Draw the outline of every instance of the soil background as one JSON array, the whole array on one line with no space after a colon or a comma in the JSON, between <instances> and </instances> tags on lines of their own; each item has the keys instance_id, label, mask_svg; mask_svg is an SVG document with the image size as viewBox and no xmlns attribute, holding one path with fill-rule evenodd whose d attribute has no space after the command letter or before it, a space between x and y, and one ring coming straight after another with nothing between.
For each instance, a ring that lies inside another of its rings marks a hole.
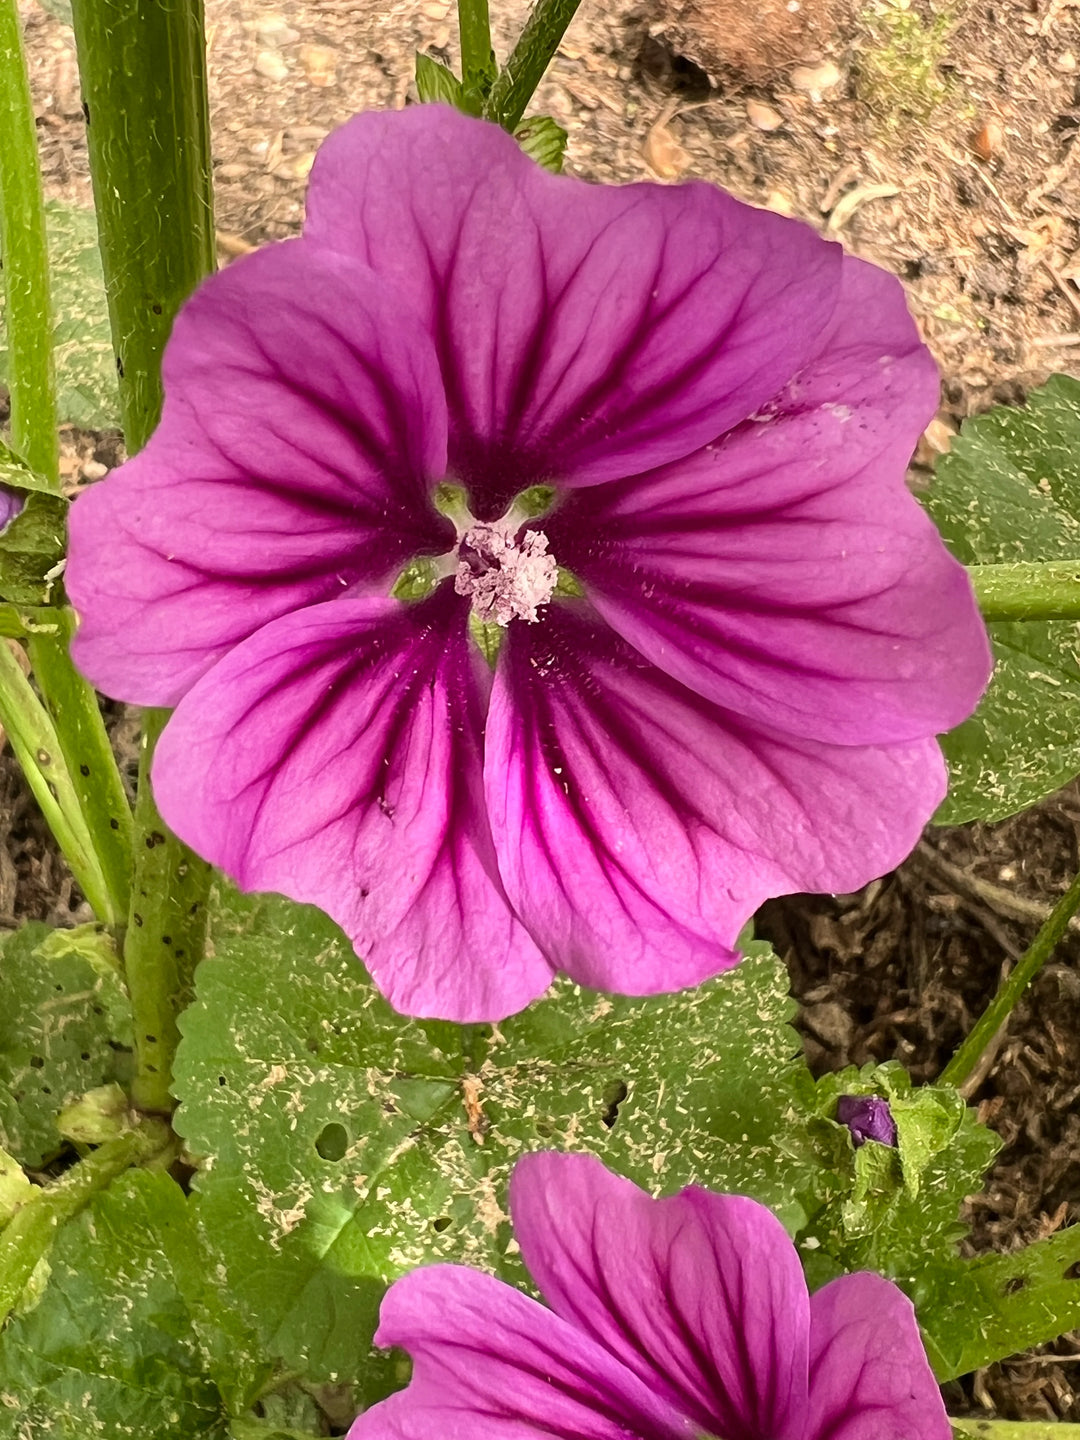
<instances>
[{"instance_id":1,"label":"soil background","mask_svg":"<svg viewBox=\"0 0 1080 1440\"><path fill-rule=\"evenodd\" d=\"M553 115L570 133L566 170L597 181L708 179L751 202L796 216L899 275L943 374L942 407L916 453L913 483L923 483L963 417L999 402L1016 403L1055 369L1080 373L1080 9L1074 0L648 0L584 0L531 110ZM789 963L807 1055L817 1071L897 1057L920 1082L935 1077L1080 864L1080 789L1075 787L1000 825L931 831L903 869L852 897L796 897L766 906L758 925ZM416 50L456 66L456 30L451 0L292 0L206 0L218 235L221 262L300 229L307 176L320 139L358 109L408 104ZM1080 935L1075 928L1033 986L969 1096L1005 1142L983 1192L969 1201L973 1249L1011 1249L1080 1219ZM23 0L47 191L56 198L92 203L72 34L57 13L64 0ZM35 917L61 923L88 917L7 753L0 770L0 926ZM1080 1333L950 1386L952 1411L1080 1421ZM122 456L117 436L66 432L64 470L72 489L97 479ZM521 0L492 0L496 48L502 58L528 10ZM132 722L117 710L117 739L131 750Z\"/></svg>"}]
</instances>

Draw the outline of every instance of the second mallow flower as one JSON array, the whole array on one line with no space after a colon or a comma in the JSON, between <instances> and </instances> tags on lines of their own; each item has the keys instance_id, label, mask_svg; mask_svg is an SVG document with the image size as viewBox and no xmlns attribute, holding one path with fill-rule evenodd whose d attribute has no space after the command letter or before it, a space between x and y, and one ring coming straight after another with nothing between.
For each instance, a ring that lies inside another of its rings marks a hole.
<instances>
[{"instance_id":1,"label":"second mallow flower","mask_svg":"<svg viewBox=\"0 0 1080 1440\"><path fill-rule=\"evenodd\" d=\"M902 860L946 790L936 736L970 714L989 675L988 646L967 580L904 485L905 465L937 402L937 376L894 279L791 220L742 204L708 184L598 186L544 172L500 129L438 106L359 116L328 138L314 165L304 237L266 248L207 281L179 314L164 360L164 417L147 448L73 506L67 588L82 618L75 658L105 693L138 704L174 707L152 774L161 812L179 835L248 890L271 890L322 907L344 928L392 1004L409 1013L466 1021L499 1019L538 996L560 969L587 986L639 995L693 985L734 963L739 928L767 897L795 891L851 891Z\"/></svg>"},{"instance_id":2,"label":"second mallow flower","mask_svg":"<svg viewBox=\"0 0 1080 1440\"><path fill-rule=\"evenodd\" d=\"M419 1269L393 1284L383 1303L376 1343L404 1348L414 1360L409 1388L361 1415L347 1440L762 1440L949 1440L951 1431L909 1301L897 1287L874 1273L847 1274L809 1295L794 1245L772 1212L748 1198L691 1187L672 1197L655 1200L589 1156L540 1153L519 1160L509 1188L511 1215L524 1262L549 1309L484 1273L448 1264Z\"/></svg>"}]
</instances>

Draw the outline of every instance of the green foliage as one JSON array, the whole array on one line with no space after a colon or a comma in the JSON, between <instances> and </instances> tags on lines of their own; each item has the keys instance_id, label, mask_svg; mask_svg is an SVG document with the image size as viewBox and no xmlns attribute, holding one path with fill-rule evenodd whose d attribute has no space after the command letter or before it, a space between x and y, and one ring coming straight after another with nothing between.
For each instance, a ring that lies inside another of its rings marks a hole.
<instances>
[{"instance_id":1,"label":"green foliage","mask_svg":"<svg viewBox=\"0 0 1080 1440\"><path fill-rule=\"evenodd\" d=\"M1024 408L1001 407L967 421L951 452L940 461L925 504L955 555L966 564L1080 559L1080 381L1059 374L1031 395ZM995 676L975 716L943 739L951 774L950 792L936 818L941 824L1002 818L1036 802L1080 773L1080 662L1075 621L994 623L990 628L996 660Z\"/></svg>"},{"instance_id":2,"label":"green foliage","mask_svg":"<svg viewBox=\"0 0 1080 1440\"><path fill-rule=\"evenodd\" d=\"M94 211L52 200L45 205L53 306L53 337L59 419L88 428L99 429L117 425L119 412L115 362L109 325ZM0 384L5 383L8 356L0 325Z\"/></svg>"},{"instance_id":3,"label":"green foliage","mask_svg":"<svg viewBox=\"0 0 1080 1440\"><path fill-rule=\"evenodd\" d=\"M319 912L272 898L226 899L213 924L213 954L198 971L198 1002L185 1016L175 1079L182 1104L176 1121L190 1151L204 1162L194 1184L201 1230L235 1302L269 1354L318 1381L363 1381L361 1394L372 1399L397 1379L391 1358L358 1373L387 1280L416 1264L447 1258L481 1265L519 1283L524 1279L503 1205L509 1168L521 1152L538 1148L587 1149L650 1189L672 1189L694 1181L755 1194L797 1224L803 1214L792 1194L806 1177L797 1158L779 1168L776 1144L791 1126L797 1039L786 1023L792 1011L784 969L765 947L731 974L687 994L648 1000L611 999L562 983L522 1015L495 1026L465 1027L397 1018L374 990L338 929Z\"/></svg>"},{"instance_id":4,"label":"green foliage","mask_svg":"<svg viewBox=\"0 0 1080 1440\"><path fill-rule=\"evenodd\" d=\"M567 132L550 116L534 116L521 121L513 132L523 151L539 164L553 173L561 173L568 139Z\"/></svg>"},{"instance_id":5,"label":"green foliage","mask_svg":"<svg viewBox=\"0 0 1080 1440\"><path fill-rule=\"evenodd\" d=\"M0 1440L24 1440L28 1436L83 1437L96 1434L118 1440L223 1440L227 1433L224 1410L198 1330L203 1314L185 1291L199 1294L201 1261L182 1190L164 1173L132 1171L94 1199L89 1208L62 1230L51 1253L49 1282L33 1306L14 1316L0 1339Z\"/></svg>"},{"instance_id":6,"label":"green foliage","mask_svg":"<svg viewBox=\"0 0 1080 1440\"><path fill-rule=\"evenodd\" d=\"M80 931L55 932L36 922L6 936L0 949L0 1145L23 1164L36 1168L62 1148L56 1119L62 1109L90 1089L111 1080L123 1066L124 1055L110 1043L130 1044L130 1021L116 972L99 968L79 950L86 942Z\"/></svg>"},{"instance_id":7,"label":"green foliage","mask_svg":"<svg viewBox=\"0 0 1080 1440\"><path fill-rule=\"evenodd\" d=\"M16 606L35 606L48 603L59 573L58 566L64 555L67 501L59 496L36 491L28 493L22 509L0 533L0 597Z\"/></svg>"},{"instance_id":8,"label":"green foliage","mask_svg":"<svg viewBox=\"0 0 1080 1440\"><path fill-rule=\"evenodd\" d=\"M415 78L420 101L424 103L445 103L463 110L463 88L461 83L448 67L419 51L416 56Z\"/></svg>"}]
</instances>

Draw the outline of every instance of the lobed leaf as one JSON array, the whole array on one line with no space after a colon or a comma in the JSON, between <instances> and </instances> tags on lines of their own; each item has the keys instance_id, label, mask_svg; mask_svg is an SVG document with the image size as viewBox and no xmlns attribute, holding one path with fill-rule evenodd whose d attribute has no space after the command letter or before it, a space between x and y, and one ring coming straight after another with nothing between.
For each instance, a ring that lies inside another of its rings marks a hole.
<instances>
[{"instance_id":1,"label":"lobed leaf","mask_svg":"<svg viewBox=\"0 0 1080 1440\"><path fill-rule=\"evenodd\" d=\"M1080 559L1080 381L1058 374L1030 395L1025 408L1001 407L967 421L949 454L942 458L924 502L954 554L965 564ZM995 676L976 714L942 740L950 767L950 791L935 819L946 824L1003 818L1057 790L1080 772L1080 627L1073 621L995 623L989 627L996 658Z\"/></svg>"},{"instance_id":2,"label":"lobed leaf","mask_svg":"<svg viewBox=\"0 0 1080 1440\"><path fill-rule=\"evenodd\" d=\"M30 923L0 941L0 1146L29 1168L40 1167L63 1146L56 1122L61 1110L88 1090L114 1078L125 1057L109 1043L130 1044L130 1018L117 975L96 967L78 948L85 943L80 931L52 931L44 924Z\"/></svg>"}]
</instances>

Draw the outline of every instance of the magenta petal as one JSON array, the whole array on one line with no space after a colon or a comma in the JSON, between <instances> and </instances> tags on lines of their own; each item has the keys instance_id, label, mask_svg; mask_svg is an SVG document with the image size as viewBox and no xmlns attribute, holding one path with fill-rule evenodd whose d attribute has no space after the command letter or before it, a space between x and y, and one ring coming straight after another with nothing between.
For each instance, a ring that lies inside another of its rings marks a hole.
<instances>
[{"instance_id":1,"label":"magenta petal","mask_svg":"<svg viewBox=\"0 0 1080 1440\"><path fill-rule=\"evenodd\" d=\"M498 878L490 834L480 800L481 695L466 639L462 603L444 591L414 607L386 599L338 600L273 621L218 662L182 700L160 741L153 774L154 791L165 819L184 840L248 890L271 890L324 909L350 936L386 997L403 1012L463 1021L495 1020L521 1008L549 985L552 969L512 912Z\"/></svg>"},{"instance_id":2,"label":"magenta petal","mask_svg":"<svg viewBox=\"0 0 1080 1440\"><path fill-rule=\"evenodd\" d=\"M348 1440L586 1440L694 1440L691 1427L600 1346L542 1306L486 1274L456 1266L440 1265L417 1270L394 1283L383 1302L376 1343L404 1348L413 1358L413 1376L407 1389L363 1414L349 1431Z\"/></svg>"},{"instance_id":3,"label":"magenta petal","mask_svg":"<svg viewBox=\"0 0 1080 1440\"><path fill-rule=\"evenodd\" d=\"M839 248L824 242L805 225L747 206L707 184L599 186L552 175L527 158L507 133L441 106L426 105L401 113L360 114L325 141L312 172L306 237L362 260L413 298L439 352L451 413L450 468L471 487L480 518L493 518L523 485L557 477L570 484L591 484L683 456L759 408L816 352L836 305L841 258Z\"/></svg>"},{"instance_id":4,"label":"magenta petal","mask_svg":"<svg viewBox=\"0 0 1080 1440\"><path fill-rule=\"evenodd\" d=\"M513 1174L510 1194L513 1223L526 1265L551 1308L625 1364L640 1380L710 1435L729 1440L803 1440L810 1302L794 1245L771 1212L750 1199L693 1188L657 1201L589 1156L542 1153L522 1157Z\"/></svg>"},{"instance_id":5,"label":"magenta petal","mask_svg":"<svg viewBox=\"0 0 1080 1440\"><path fill-rule=\"evenodd\" d=\"M648 663L577 602L550 604L538 625L513 624L501 657L488 718L484 779L500 870L510 901L546 954L582 984L640 995L694 984L735 962L731 948L742 925L766 897L798 891L849 891L892 868L908 853L945 792L945 767L935 741L879 748L841 748L788 739L720 710Z\"/></svg>"},{"instance_id":6,"label":"magenta petal","mask_svg":"<svg viewBox=\"0 0 1080 1440\"><path fill-rule=\"evenodd\" d=\"M206 281L179 314L163 360L166 400L162 422L144 451L73 505L66 585L83 621L73 649L80 667L110 695L143 704L171 706L222 653L277 616L352 589L387 591L393 574L412 554L448 549L454 532L432 509L427 492L446 467L446 410L436 360L407 305L368 270L296 240L262 250Z\"/></svg>"},{"instance_id":7,"label":"magenta petal","mask_svg":"<svg viewBox=\"0 0 1080 1440\"><path fill-rule=\"evenodd\" d=\"M839 1278L811 1296L810 1374L811 1383L805 1440L949 1440L951 1431L942 1400L924 1351L911 1303L896 1286L875 1274L859 1273Z\"/></svg>"},{"instance_id":8,"label":"magenta petal","mask_svg":"<svg viewBox=\"0 0 1080 1440\"><path fill-rule=\"evenodd\" d=\"M766 411L679 463L599 489L575 493L545 527L555 556L581 579L602 616L649 659L704 696L750 719L820 741L845 744L896 743L946 731L971 713L990 673L989 648L969 581L904 483L906 463L937 402L937 373L907 314L899 282L874 267L846 258L839 315L822 352Z\"/></svg>"}]
</instances>

